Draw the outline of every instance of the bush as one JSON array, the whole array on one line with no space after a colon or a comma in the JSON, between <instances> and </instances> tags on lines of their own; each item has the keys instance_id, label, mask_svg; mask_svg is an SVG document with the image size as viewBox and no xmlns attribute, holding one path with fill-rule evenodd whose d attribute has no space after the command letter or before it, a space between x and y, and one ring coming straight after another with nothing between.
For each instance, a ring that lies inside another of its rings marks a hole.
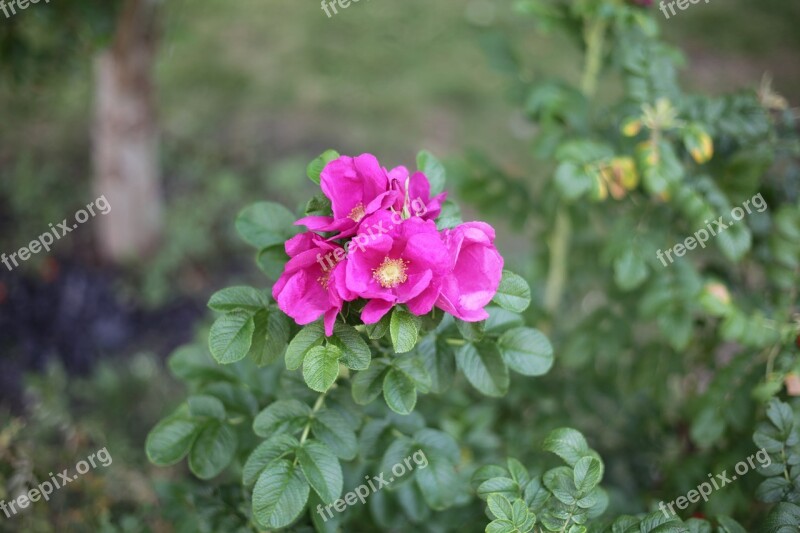
<instances>
[{"instance_id":1,"label":"bush","mask_svg":"<svg viewBox=\"0 0 800 533\"><path fill-rule=\"evenodd\" d=\"M426 151L418 157L419 179L398 168L388 172L381 193L351 184L342 192L331 184L362 175L362 164L329 151L310 164L308 174L325 192L309 201L303 222L328 238L295 233L293 212L265 201L243 210L236 225L245 240L258 249L257 263L276 283L271 292L251 287L226 288L213 296L208 306L220 315L210 330L209 347L185 347L170 358L170 370L190 387L189 399L151 431L146 448L152 462L167 466L186 458L194 475L219 485L211 530L395 530L519 532L570 531L793 531L800 522L800 447L798 389L797 277L800 270L800 204L795 161L798 150L793 114L765 80L758 91L715 97L685 93L676 77L680 54L662 42L649 12L639 4L608 0L523 0L516 5L540 27L562 31L585 51L584 75L577 85L567 80L531 80L513 44L492 39L493 62L514 73L514 91L537 130L532 152L551 167L546 179L532 189L478 152L454 163L450 171L462 194L490 215L500 214L533 239L534 255L527 281L500 266L491 226L462 224L457 204L438 195L445 183L445 167ZM366 221L382 214L413 230L360 247ZM597 84L605 75L617 77L624 91L610 104L596 97ZM370 272L364 247L386 257L370 271L377 288L357 276ZM481 245L460 256L461 239ZM364 193L342 211L342 197ZM414 260L429 265L427 274L409 267ZM416 289L412 296L400 289L410 278ZM451 259L439 259L442 242ZM340 262L337 251L353 252Z\"/></svg>"}]
</instances>

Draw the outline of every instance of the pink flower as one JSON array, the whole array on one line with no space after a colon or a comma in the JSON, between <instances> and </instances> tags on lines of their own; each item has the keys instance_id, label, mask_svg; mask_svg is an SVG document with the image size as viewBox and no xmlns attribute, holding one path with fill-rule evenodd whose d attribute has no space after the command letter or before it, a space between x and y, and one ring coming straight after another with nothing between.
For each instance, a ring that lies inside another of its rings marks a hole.
<instances>
[{"instance_id":1,"label":"pink flower","mask_svg":"<svg viewBox=\"0 0 800 533\"><path fill-rule=\"evenodd\" d=\"M390 185L393 190L397 191L398 195L393 208L399 212L405 212L412 216L417 216L427 220L435 220L441 212L441 207L447 196L446 192L441 193L433 198L430 197L430 184L426 175L418 171L409 177L409 170L405 167L401 166L389 171Z\"/></svg>"},{"instance_id":2,"label":"pink flower","mask_svg":"<svg viewBox=\"0 0 800 533\"><path fill-rule=\"evenodd\" d=\"M331 200L333 217L317 216L309 216L297 221L296 225L305 225L312 231L337 232L336 239L350 237L357 232L360 222L366 217L393 204L398 193L390 189L389 177L387 172L372 154L363 154L354 158L346 156L342 156L328 163L321 173L320 182L321 188L326 197Z\"/></svg>"},{"instance_id":3,"label":"pink flower","mask_svg":"<svg viewBox=\"0 0 800 533\"><path fill-rule=\"evenodd\" d=\"M296 324L303 325L316 321L323 314L326 335L332 335L336 316L342 310L343 300L339 288L344 286L343 278L345 270L345 262L337 262L339 257L344 257L344 250L339 246L328 242L315 233L306 232L289 239L285 244L286 253L290 256L283 273L273 287L272 293L280 309L295 320Z\"/></svg>"},{"instance_id":4,"label":"pink flower","mask_svg":"<svg viewBox=\"0 0 800 533\"><path fill-rule=\"evenodd\" d=\"M439 294L441 281L448 271L449 255L434 222L415 217L404 220L396 213L381 211L365 220L362 228L381 228L378 232L369 234L361 233L355 238L362 244L354 249L347 261L345 281L347 289L358 296L369 300L362 312L361 319L366 324L376 323L396 304L406 304L412 314L421 315L430 312Z\"/></svg>"},{"instance_id":5,"label":"pink flower","mask_svg":"<svg viewBox=\"0 0 800 533\"><path fill-rule=\"evenodd\" d=\"M489 316L484 308L492 299L496 293L501 279L504 261L494 245L495 231L490 225L483 222L469 222L445 231L444 239L450 255L450 272L443 281L440 294L437 301L436 306L462 320L469 322L484 320Z\"/></svg>"}]
</instances>

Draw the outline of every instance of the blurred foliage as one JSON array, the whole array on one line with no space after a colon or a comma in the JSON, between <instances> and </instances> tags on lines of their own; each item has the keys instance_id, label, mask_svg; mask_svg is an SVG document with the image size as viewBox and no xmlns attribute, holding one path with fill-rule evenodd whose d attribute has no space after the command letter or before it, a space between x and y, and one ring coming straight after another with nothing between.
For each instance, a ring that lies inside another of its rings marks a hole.
<instances>
[{"instance_id":1,"label":"blurred foliage","mask_svg":"<svg viewBox=\"0 0 800 533\"><path fill-rule=\"evenodd\" d=\"M478 152L452 166L452 174L461 178L461 192L488 213L509 214L517 220L515 226L534 242L532 285L538 296L530 313L534 319L548 325L561 364L535 392L511 389L509 405L537 404L521 435L518 422L504 437L510 456L524 456L516 443L537 442L565 420L586 434L606 461L611 510L618 512L656 511L658 502L686 493L710 472L718 472L752 453L751 432L770 398L785 393L784 384L800 367L795 340L799 329L797 291L800 274L800 146L795 113L765 78L757 89L716 97L684 92L677 77L682 54L660 40L651 14L632 4L610 1L567 2L532 0L515 4L539 29L564 31L585 53L584 76L578 81L539 75L527 81L514 74L512 93L536 129L530 153L548 167L543 179L531 185ZM759 520L754 479L744 479L700 506L693 505L686 513L699 511L708 516L730 514L752 529ZM668 263L657 256L721 215L729 223L731 210L760 194L764 204L705 243ZM511 39L491 49L494 64L510 65L526 54ZM596 82L614 76L625 89L619 101L607 102L595 94Z\"/></svg>"},{"instance_id":2,"label":"blurred foliage","mask_svg":"<svg viewBox=\"0 0 800 533\"><path fill-rule=\"evenodd\" d=\"M61 489L54 491L48 503L41 500L14 516L0 520L0 531L142 531L146 524L157 525L158 515L156 485L167 483L168 477L160 480L149 474L141 443L148 427L174 395L173 385L161 376L159 360L151 355L141 354L125 362L101 363L88 378L68 378L62 367L54 363L42 375L30 378L25 390L27 411L20 417L3 412L0 417L0 499L7 502L50 478L50 474L67 469L74 475L76 463L105 446L113 460L108 467L98 466Z\"/></svg>"}]
</instances>

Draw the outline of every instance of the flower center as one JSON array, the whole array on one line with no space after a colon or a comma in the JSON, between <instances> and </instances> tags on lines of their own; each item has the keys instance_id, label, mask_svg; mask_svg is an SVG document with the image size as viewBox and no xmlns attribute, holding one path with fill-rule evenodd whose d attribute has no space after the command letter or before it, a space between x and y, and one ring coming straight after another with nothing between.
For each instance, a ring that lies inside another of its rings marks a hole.
<instances>
[{"instance_id":1,"label":"flower center","mask_svg":"<svg viewBox=\"0 0 800 533\"><path fill-rule=\"evenodd\" d=\"M318 277L317 281L323 288L328 289L330 281L330 277L331 273L330 271L324 271L322 276Z\"/></svg>"},{"instance_id":2,"label":"flower center","mask_svg":"<svg viewBox=\"0 0 800 533\"><path fill-rule=\"evenodd\" d=\"M365 215L365 207L362 203L358 203L351 211L348 217L352 220L357 223L363 219Z\"/></svg>"},{"instance_id":3,"label":"flower center","mask_svg":"<svg viewBox=\"0 0 800 533\"><path fill-rule=\"evenodd\" d=\"M394 288L408 280L407 271L408 262L401 259L391 259L386 256L381 265L373 270L373 278L384 288Z\"/></svg>"}]
</instances>

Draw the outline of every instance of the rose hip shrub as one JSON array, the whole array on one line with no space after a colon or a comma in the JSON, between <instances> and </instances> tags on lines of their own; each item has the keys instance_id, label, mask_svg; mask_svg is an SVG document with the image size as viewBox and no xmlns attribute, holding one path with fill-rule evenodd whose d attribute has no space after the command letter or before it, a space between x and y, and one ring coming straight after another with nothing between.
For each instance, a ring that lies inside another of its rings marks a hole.
<instances>
[{"instance_id":1,"label":"rose hip shrub","mask_svg":"<svg viewBox=\"0 0 800 533\"><path fill-rule=\"evenodd\" d=\"M220 508L208 513L212 531L315 527L319 531L368 531L410 527L424 519L433 527L478 527L484 515L471 486L471 475L480 465L473 458L482 454L480 397L502 397L510 387L510 370L528 377L544 375L553 363L552 348L543 333L525 326L521 315L531 302L527 282L507 270L494 242L495 230L485 222L462 222L457 205L446 198L444 166L426 151L419 154L417 172L401 167L387 170L370 153L348 158L329 150L309 165L308 175L323 191L309 201L300 220L282 206L264 201L244 210L235 224L244 239L259 250L257 263L275 282L272 288L232 287L212 295L208 306L220 315L210 329L208 347L190 346L178 350L168 362L172 371L191 391L185 403L152 430L146 444L148 456L157 465L171 465L188 456L188 468L200 479L211 480L219 494ZM366 503L335 514L329 509L372 475L388 474L393 466L411 457L424 457L427 463L370 496ZM457 424L453 409L467 414Z\"/></svg>"},{"instance_id":2,"label":"rose hip shrub","mask_svg":"<svg viewBox=\"0 0 800 533\"><path fill-rule=\"evenodd\" d=\"M170 357L169 368L189 389L187 401L152 430L145 447L153 463L170 466L188 457L188 469L206 484L177 499L197 508L208 531L486 531L490 533L565 532L790 532L800 524L800 428L798 336L797 285L800 263L800 216L796 125L793 113L765 79L758 91L711 97L683 92L677 79L678 52L661 41L651 12L639 2L616 0L520 0L515 7L540 27L565 32L586 56L581 80L530 79L546 65L526 65L513 44L491 36L493 63L513 72L513 90L536 129L530 168L537 180L528 184L477 152L453 165L450 174L461 195L489 216L508 221L534 243L526 280L506 269L487 222L462 222L458 206L444 195L445 169L429 152L420 153L414 173L403 167L387 170L370 154L346 158L330 150L308 165L308 175L321 189L299 217L280 205L262 202L243 210L235 223L241 236L258 250L256 264L274 284L268 287L231 287L213 295L208 306L219 315L210 330L208 345L186 346ZM769 204L666 267L656 256L758 193ZM689 492L713 475L724 472L762 448L770 462L701 500ZM423 465L370 493L364 503L349 496L367 480L382 476L410 457L425 457ZM598 83L614 77L622 92L618 101L596 98ZM677 502L677 517L662 511L661 502Z\"/></svg>"}]
</instances>

